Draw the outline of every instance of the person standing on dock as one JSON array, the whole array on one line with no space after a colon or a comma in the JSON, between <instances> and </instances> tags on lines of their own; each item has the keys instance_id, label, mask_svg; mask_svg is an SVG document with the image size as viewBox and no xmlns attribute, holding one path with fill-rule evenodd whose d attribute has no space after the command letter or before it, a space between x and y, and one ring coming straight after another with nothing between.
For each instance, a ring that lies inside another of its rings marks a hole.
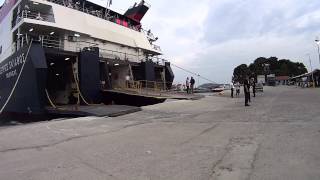
<instances>
[{"instance_id":1,"label":"person standing on dock","mask_svg":"<svg viewBox=\"0 0 320 180\"><path fill-rule=\"evenodd\" d=\"M195 81L193 77L192 76L190 80L190 84L191 94L195 93L194 92L194 87Z\"/></svg>"},{"instance_id":2,"label":"person standing on dock","mask_svg":"<svg viewBox=\"0 0 320 180\"><path fill-rule=\"evenodd\" d=\"M250 85L249 84L248 79L247 77L244 81L244 87L245 101L245 106L250 106L248 102L249 102L250 93L249 89Z\"/></svg>"},{"instance_id":3,"label":"person standing on dock","mask_svg":"<svg viewBox=\"0 0 320 180\"><path fill-rule=\"evenodd\" d=\"M238 81L235 86L236 90L236 97L239 97L240 93L240 84Z\"/></svg>"},{"instance_id":4,"label":"person standing on dock","mask_svg":"<svg viewBox=\"0 0 320 180\"><path fill-rule=\"evenodd\" d=\"M256 97L256 84L254 78L252 78L252 85L253 97Z\"/></svg>"},{"instance_id":5,"label":"person standing on dock","mask_svg":"<svg viewBox=\"0 0 320 180\"><path fill-rule=\"evenodd\" d=\"M185 85L186 85L186 90L188 95L189 93L189 86L190 88L189 83L189 77L187 77Z\"/></svg>"},{"instance_id":6,"label":"person standing on dock","mask_svg":"<svg viewBox=\"0 0 320 180\"><path fill-rule=\"evenodd\" d=\"M230 84L231 90L231 98L235 97L234 96L234 84L232 83Z\"/></svg>"}]
</instances>

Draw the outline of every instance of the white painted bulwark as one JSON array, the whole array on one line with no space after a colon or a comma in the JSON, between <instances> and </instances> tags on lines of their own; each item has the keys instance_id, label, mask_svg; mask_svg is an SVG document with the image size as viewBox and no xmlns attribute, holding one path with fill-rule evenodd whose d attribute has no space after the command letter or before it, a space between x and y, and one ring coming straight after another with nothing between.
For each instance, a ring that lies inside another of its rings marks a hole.
<instances>
[{"instance_id":1,"label":"white painted bulwark","mask_svg":"<svg viewBox=\"0 0 320 180\"><path fill-rule=\"evenodd\" d=\"M92 15L87 14L77 10L69 8L46 1L38 0L39 3L47 4L52 6L53 12L55 19L55 23L26 19L24 20L25 22L38 24L55 27L88 35L93 38L104 40L136 48L139 48L153 52L158 53L150 44L146 36L143 32L136 31L134 30L117 24L100 18Z\"/></svg>"}]
</instances>

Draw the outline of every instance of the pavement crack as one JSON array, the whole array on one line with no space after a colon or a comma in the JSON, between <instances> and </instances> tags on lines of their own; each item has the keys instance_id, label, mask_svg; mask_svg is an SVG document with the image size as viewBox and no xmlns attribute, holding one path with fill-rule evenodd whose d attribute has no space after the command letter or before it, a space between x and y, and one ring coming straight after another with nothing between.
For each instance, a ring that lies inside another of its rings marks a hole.
<instances>
[{"instance_id":1,"label":"pavement crack","mask_svg":"<svg viewBox=\"0 0 320 180\"><path fill-rule=\"evenodd\" d=\"M57 145L61 144L75 140L91 137L104 135L114 133L123 130L127 128L135 127L141 125L150 123L154 123L152 122L137 122L139 123L135 123L127 125L126 125L117 129L111 130L106 132L102 132L85 135L75 136L71 137L58 141L54 142L54 143L38 145L22 147L10 148L0 150L0 153L4 153L16 151L30 150L37 149L39 150L40 149L52 147Z\"/></svg>"},{"instance_id":2,"label":"pavement crack","mask_svg":"<svg viewBox=\"0 0 320 180\"><path fill-rule=\"evenodd\" d=\"M89 168L94 170L95 171L101 174L103 174L109 177L116 179L119 179L117 178L113 175L114 174L109 173L104 170L94 166L94 165L91 164L85 161L78 157L76 157L79 161L80 163Z\"/></svg>"},{"instance_id":3,"label":"pavement crack","mask_svg":"<svg viewBox=\"0 0 320 180\"><path fill-rule=\"evenodd\" d=\"M181 143L180 145L183 145L189 143L195 139L211 131L220 125L217 123L212 126L204 130L198 134Z\"/></svg>"},{"instance_id":4,"label":"pavement crack","mask_svg":"<svg viewBox=\"0 0 320 180\"><path fill-rule=\"evenodd\" d=\"M256 162L261 149L261 144L258 144L258 146L253 156L253 160L251 162L250 167L250 171L246 179L247 180L251 180L255 167L255 164Z\"/></svg>"},{"instance_id":5,"label":"pavement crack","mask_svg":"<svg viewBox=\"0 0 320 180\"><path fill-rule=\"evenodd\" d=\"M229 141L227 145L225 146L225 150L224 152L218 160L213 164L211 168L210 178L211 180L216 172L215 171L215 170L218 165L222 163L226 156L231 152L232 148L232 146L231 146L233 142L232 143L232 139L229 139Z\"/></svg>"}]
</instances>

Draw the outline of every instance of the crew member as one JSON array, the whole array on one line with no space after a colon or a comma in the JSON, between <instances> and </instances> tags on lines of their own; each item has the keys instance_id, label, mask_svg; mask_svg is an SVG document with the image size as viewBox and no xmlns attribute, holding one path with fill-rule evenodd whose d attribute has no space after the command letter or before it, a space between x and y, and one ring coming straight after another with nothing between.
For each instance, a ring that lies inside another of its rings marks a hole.
<instances>
[{"instance_id":1,"label":"crew member","mask_svg":"<svg viewBox=\"0 0 320 180\"><path fill-rule=\"evenodd\" d=\"M190 86L191 92L193 95L194 91L194 87L195 81L193 77L191 77L190 82Z\"/></svg>"},{"instance_id":2,"label":"crew member","mask_svg":"<svg viewBox=\"0 0 320 180\"><path fill-rule=\"evenodd\" d=\"M189 78L187 77L185 85L186 87L187 95L189 92Z\"/></svg>"},{"instance_id":3,"label":"crew member","mask_svg":"<svg viewBox=\"0 0 320 180\"><path fill-rule=\"evenodd\" d=\"M249 100L250 93L249 90L249 84L248 79L247 77L244 81L244 87L245 101L245 106L251 106L248 104Z\"/></svg>"}]
</instances>

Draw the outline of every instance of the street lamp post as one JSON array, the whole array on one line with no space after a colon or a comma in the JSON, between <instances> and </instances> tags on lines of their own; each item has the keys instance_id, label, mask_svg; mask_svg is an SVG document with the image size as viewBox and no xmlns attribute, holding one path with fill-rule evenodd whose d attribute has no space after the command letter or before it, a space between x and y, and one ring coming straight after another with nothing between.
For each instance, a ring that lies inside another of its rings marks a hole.
<instances>
[{"instance_id":1,"label":"street lamp post","mask_svg":"<svg viewBox=\"0 0 320 180\"><path fill-rule=\"evenodd\" d=\"M200 74L197 74L198 80L198 87L197 85L198 89L200 85Z\"/></svg>"},{"instance_id":2,"label":"street lamp post","mask_svg":"<svg viewBox=\"0 0 320 180\"><path fill-rule=\"evenodd\" d=\"M315 41L317 45L318 51L319 65L320 63L320 41L318 37L317 37Z\"/></svg>"},{"instance_id":3,"label":"street lamp post","mask_svg":"<svg viewBox=\"0 0 320 180\"><path fill-rule=\"evenodd\" d=\"M315 84L313 72L312 64L310 54L307 54L309 58L310 67L311 71L312 78L313 88L315 88Z\"/></svg>"}]
</instances>

